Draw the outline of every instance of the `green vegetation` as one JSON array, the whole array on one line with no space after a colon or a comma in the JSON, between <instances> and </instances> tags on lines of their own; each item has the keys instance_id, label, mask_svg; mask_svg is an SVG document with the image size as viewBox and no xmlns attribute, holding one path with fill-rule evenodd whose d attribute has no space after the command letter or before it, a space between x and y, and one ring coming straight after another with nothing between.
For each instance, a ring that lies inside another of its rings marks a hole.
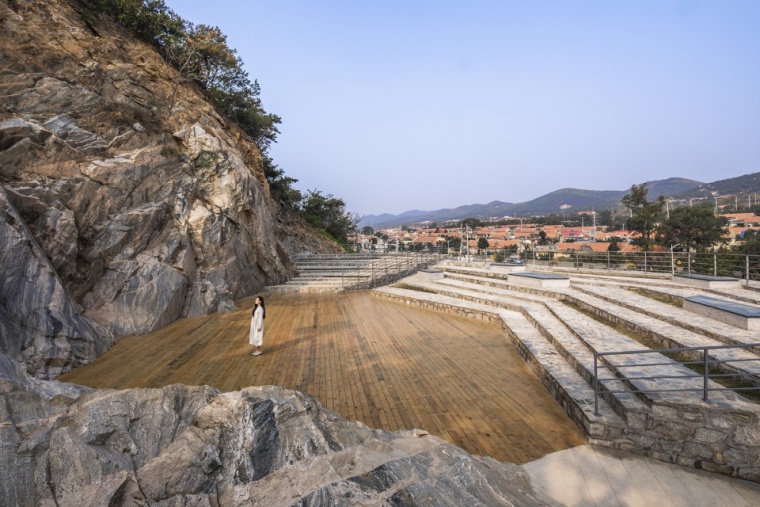
<instances>
[{"instance_id":1,"label":"green vegetation","mask_svg":"<svg viewBox=\"0 0 760 507\"><path fill-rule=\"evenodd\" d=\"M347 237L356 227L360 218L346 211L344 201L331 195L323 195L319 190L309 190L306 196L302 199L300 210L305 219L314 227L325 231L328 233L340 243L347 243Z\"/></svg>"},{"instance_id":2,"label":"green vegetation","mask_svg":"<svg viewBox=\"0 0 760 507\"><path fill-rule=\"evenodd\" d=\"M723 216L716 216L711 207L701 206L690 207L685 206L677 208L671 212L669 217L658 227L657 234L659 243L667 247L678 244L686 251L691 251L692 247L699 251L703 251L720 242L729 221Z\"/></svg>"},{"instance_id":3,"label":"green vegetation","mask_svg":"<svg viewBox=\"0 0 760 507\"><path fill-rule=\"evenodd\" d=\"M227 38L218 27L192 24L182 18L164 4L164 0L81 0L84 20L91 25L97 24L97 17L93 13L106 14L131 31L139 38L155 47L165 60L177 69L178 73L169 102L169 114L174 110L177 91L181 83L193 82L202 88L219 111L240 127L259 148L263 156L263 169L270 188L270 195L286 209L296 211L317 228L327 232L329 236L342 243L359 221L345 210L345 202L330 195L324 196L316 189L304 196L292 186L298 181L284 174L267 153L271 143L276 142L280 117L265 111L260 98L260 87L258 82L250 80L236 51L227 45ZM203 152L195 162L201 168L212 163L216 154Z\"/></svg>"},{"instance_id":4,"label":"green vegetation","mask_svg":"<svg viewBox=\"0 0 760 507\"><path fill-rule=\"evenodd\" d=\"M630 193L623 196L621 203L630 210L631 215L627 222L629 230L638 234L630 241L645 251L649 251L654 243L653 233L656 231L658 225L662 220L665 203L664 195L660 195L656 201L649 201L647 196L648 192L646 183L639 185L632 185Z\"/></svg>"},{"instance_id":5,"label":"green vegetation","mask_svg":"<svg viewBox=\"0 0 760 507\"><path fill-rule=\"evenodd\" d=\"M667 294L639 287L629 287L628 290L635 293L678 308L681 308L683 304L683 299L676 296L671 296Z\"/></svg>"}]
</instances>

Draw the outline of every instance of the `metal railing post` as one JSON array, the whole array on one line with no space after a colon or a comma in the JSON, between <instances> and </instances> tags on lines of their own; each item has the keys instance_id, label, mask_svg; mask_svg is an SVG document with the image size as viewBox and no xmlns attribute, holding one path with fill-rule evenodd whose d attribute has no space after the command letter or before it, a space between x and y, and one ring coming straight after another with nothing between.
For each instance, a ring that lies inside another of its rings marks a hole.
<instances>
[{"instance_id":1,"label":"metal railing post","mask_svg":"<svg viewBox=\"0 0 760 507\"><path fill-rule=\"evenodd\" d=\"M706 348L703 351L704 370L703 395L703 399L706 403L708 400L708 352Z\"/></svg>"},{"instance_id":2,"label":"metal railing post","mask_svg":"<svg viewBox=\"0 0 760 507\"><path fill-rule=\"evenodd\" d=\"M691 252L687 252L688 271L688 274L691 275Z\"/></svg>"},{"instance_id":3,"label":"metal railing post","mask_svg":"<svg viewBox=\"0 0 760 507\"><path fill-rule=\"evenodd\" d=\"M714 272L713 276L717 276L717 256L716 252L713 252L713 256Z\"/></svg>"},{"instance_id":4,"label":"metal railing post","mask_svg":"<svg viewBox=\"0 0 760 507\"><path fill-rule=\"evenodd\" d=\"M609 249L607 252L607 269L608 271L611 270L610 255Z\"/></svg>"},{"instance_id":5,"label":"metal railing post","mask_svg":"<svg viewBox=\"0 0 760 507\"><path fill-rule=\"evenodd\" d=\"M599 415L598 406L598 357L596 353L594 353L594 393L595 397L594 402L594 414L598 416Z\"/></svg>"},{"instance_id":6,"label":"metal railing post","mask_svg":"<svg viewBox=\"0 0 760 507\"><path fill-rule=\"evenodd\" d=\"M749 255L745 255L745 285L749 285L750 278L749 273Z\"/></svg>"}]
</instances>

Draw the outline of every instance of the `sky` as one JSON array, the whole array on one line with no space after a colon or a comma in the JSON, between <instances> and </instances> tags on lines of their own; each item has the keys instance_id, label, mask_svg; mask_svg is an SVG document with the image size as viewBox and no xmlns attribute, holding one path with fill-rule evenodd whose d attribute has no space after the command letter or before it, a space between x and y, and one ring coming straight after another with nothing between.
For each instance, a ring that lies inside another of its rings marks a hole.
<instances>
[{"instance_id":1,"label":"sky","mask_svg":"<svg viewBox=\"0 0 760 507\"><path fill-rule=\"evenodd\" d=\"M166 4L187 21L218 26L241 58L250 77L259 81L264 109L283 118L277 142L269 153L301 191L316 189L344 200L348 210L362 216L418 210L432 210L493 201L525 202L558 189L625 190L636 184L675 176L710 182L760 171L760 2L755 0L621 0L617 1L541 0L302 0L166 0Z\"/></svg>"}]
</instances>

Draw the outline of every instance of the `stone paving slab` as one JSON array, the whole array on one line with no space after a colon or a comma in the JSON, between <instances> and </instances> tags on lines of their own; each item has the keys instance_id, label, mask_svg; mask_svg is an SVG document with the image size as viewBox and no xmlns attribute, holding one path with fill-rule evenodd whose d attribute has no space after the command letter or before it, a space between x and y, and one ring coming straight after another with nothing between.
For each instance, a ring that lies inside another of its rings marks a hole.
<instances>
[{"instance_id":1,"label":"stone paving slab","mask_svg":"<svg viewBox=\"0 0 760 507\"><path fill-rule=\"evenodd\" d=\"M736 278L718 276L714 276L698 274L693 273L689 274L679 273L681 274L674 274L672 280L675 282L707 289L734 288L738 288L740 285L740 280Z\"/></svg>"},{"instance_id":2,"label":"stone paving slab","mask_svg":"<svg viewBox=\"0 0 760 507\"><path fill-rule=\"evenodd\" d=\"M708 337L633 310L628 309L580 291L571 290L565 292L573 298L608 314L608 318L621 320L628 326L645 333L663 342L662 348L673 347L683 347L718 346L724 343ZM498 281L489 281L487 285L481 285L477 283L477 278L459 274L455 279L447 278L437 283L469 291L481 291L497 296L507 296L516 302L521 301L541 303L553 300L548 297L530 294L524 294L514 295L514 291L509 291L508 284ZM743 362L750 359L756 359L758 355L739 349L711 350L710 357L724 362L729 361L744 361L732 364L734 371L749 373L755 375L760 375L760 362ZM462 278L470 279L473 283L460 281Z\"/></svg>"},{"instance_id":3,"label":"stone paving slab","mask_svg":"<svg viewBox=\"0 0 760 507\"><path fill-rule=\"evenodd\" d=\"M657 318L688 330L702 334L728 344L745 343L753 343L757 341L757 333L743 330L684 310L620 288L605 286L585 286L577 289L617 304L626 308Z\"/></svg>"},{"instance_id":4,"label":"stone paving slab","mask_svg":"<svg viewBox=\"0 0 760 507\"><path fill-rule=\"evenodd\" d=\"M447 280L429 283L419 279L406 279L408 284L416 284L424 289L436 291L446 296L523 312L536 328L543 330L544 336L562 352L562 356L590 383L593 378L593 352L625 352L645 349L646 347L626 336L550 298L535 297L533 301L516 299L509 294L499 294L497 288L492 288L494 292L487 293L471 290L474 284ZM624 364L621 373L630 377L661 375L692 378L668 379L673 389L700 389L703 385L703 378L694 376L693 371L662 355L649 353L643 354L615 356L614 364ZM681 392L640 393L641 398L653 401L666 401L680 403L702 403L702 394L695 392ZM599 376L610 379L602 384L611 384L608 390L615 391L615 403L630 410L642 410L634 402L630 390L611 379L614 375L608 372ZM724 405L733 403L740 398L733 392L715 391L710 393L711 401ZM633 380L631 384L638 390L647 391L657 387L659 381ZM723 351L718 355L723 359L732 359L756 357L744 351ZM653 362L669 364L645 367L627 367L632 364ZM751 371L760 372L760 364L746 363L746 367ZM596 305L613 306L601 300L591 301L586 297L586 301ZM708 386L713 389L722 389L719 385L711 381Z\"/></svg>"},{"instance_id":5,"label":"stone paving slab","mask_svg":"<svg viewBox=\"0 0 760 507\"><path fill-rule=\"evenodd\" d=\"M568 291L568 295L578 302L605 313L606 317L614 321L618 321L640 333L644 333L663 343L661 348L702 347L725 345L721 341L690 331L664 321L630 309L613 304L607 301L584 292L575 290ZM757 355L742 349L719 349L708 352L710 357L723 362L735 360L745 361L751 359L758 359ZM760 376L760 361L758 362L738 362L732 365L735 370ZM694 358L699 359L695 354Z\"/></svg>"},{"instance_id":6,"label":"stone paving slab","mask_svg":"<svg viewBox=\"0 0 760 507\"><path fill-rule=\"evenodd\" d=\"M760 507L760 484L669 464L643 457L594 445L585 445L553 453L538 460L523 465L523 469L529 474L533 487L542 493L546 500L570 507Z\"/></svg>"},{"instance_id":7,"label":"stone paving slab","mask_svg":"<svg viewBox=\"0 0 760 507\"><path fill-rule=\"evenodd\" d=\"M696 373L677 362L657 353L615 355L611 357L607 356L602 360L628 378L635 377L669 376L667 389L703 389L703 377L693 377ZM551 302L546 304L553 313L569 327L575 335L588 345L591 349L599 353L612 352L631 352L646 349L643 345L599 322L558 302ZM681 404L703 404L701 391L693 392L688 391L676 392L661 391L641 393L648 400ZM711 391L709 395L710 401L715 405L728 408L743 404L742 398L732 391ZM662 380L639 379L627 381L639 391L662 390ZM722 386L708 380L708 388L721 390ZM640 366L648 363L663 363L649 366Z\"/></svg>"}]
</instances>

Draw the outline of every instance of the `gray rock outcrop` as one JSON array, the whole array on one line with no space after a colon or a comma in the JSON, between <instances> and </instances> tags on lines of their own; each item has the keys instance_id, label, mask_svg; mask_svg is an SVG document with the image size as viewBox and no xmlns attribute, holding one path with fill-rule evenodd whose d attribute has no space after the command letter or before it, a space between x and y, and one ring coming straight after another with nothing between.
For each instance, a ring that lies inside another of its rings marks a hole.
<instances>
[{"instance_id":1,"label":"gray rock outcrop","mask_svg":"<svg viewBox=\"0 0 760 507\"><path fill-rule=\"evenodd\" d=\"M69 296L54 268L23 222L4 189L0 188L0 283L3 289L0 295L0 351L26 367L27 371L43 378L50 378L73 367L85 364L105 351L113 342L113 336L110 331L86 318Z\"/></svg>"},{"instance_id":2,"label":"gray rock outcrop","mask_svg":"<svg viewBox=\"0 0 760 507\"><path fill-rule=\"evenodd\" d=\"M1 219L3 267L0 276L0 352L27 362L29 372L43 379L93 359L113 342L113 336L149 333L179 318L234 309L234 300L285 280L295 271L289 257L300 250L325 251L335 247L293 217L284 218L270 197L259 150L236 126L230 124L215 111L202 91L186 83L154 50L102 16L96 27L75 10L79 3L59 0L0 1L0 182L3 186ZM24 264L24 276L13 271ZM101 338L93 344L93 333Z\"/></svg>"},{"instance_id":3,"label":"gray rock outcrop","mask_svg":"<svg viewBox=\"0 0 760 507\"><path fill-rule=\"evenodd\" d=\"M0 448L0 504L24 506L152 505L161 506L338 506L361 505L396 506L525 506L544 505L532 491L528 476L517 466L473 456L438 438L419 431L389 432L372 430L347 421L320 406L312 397L273 386L249 388L233 393L221 393L209 387L168 386L162 389L108 390L93 391L65 384L23 379L23 372L5 370L0 354L0 430L3 444Z\"/></svg>"}]
</instances>

